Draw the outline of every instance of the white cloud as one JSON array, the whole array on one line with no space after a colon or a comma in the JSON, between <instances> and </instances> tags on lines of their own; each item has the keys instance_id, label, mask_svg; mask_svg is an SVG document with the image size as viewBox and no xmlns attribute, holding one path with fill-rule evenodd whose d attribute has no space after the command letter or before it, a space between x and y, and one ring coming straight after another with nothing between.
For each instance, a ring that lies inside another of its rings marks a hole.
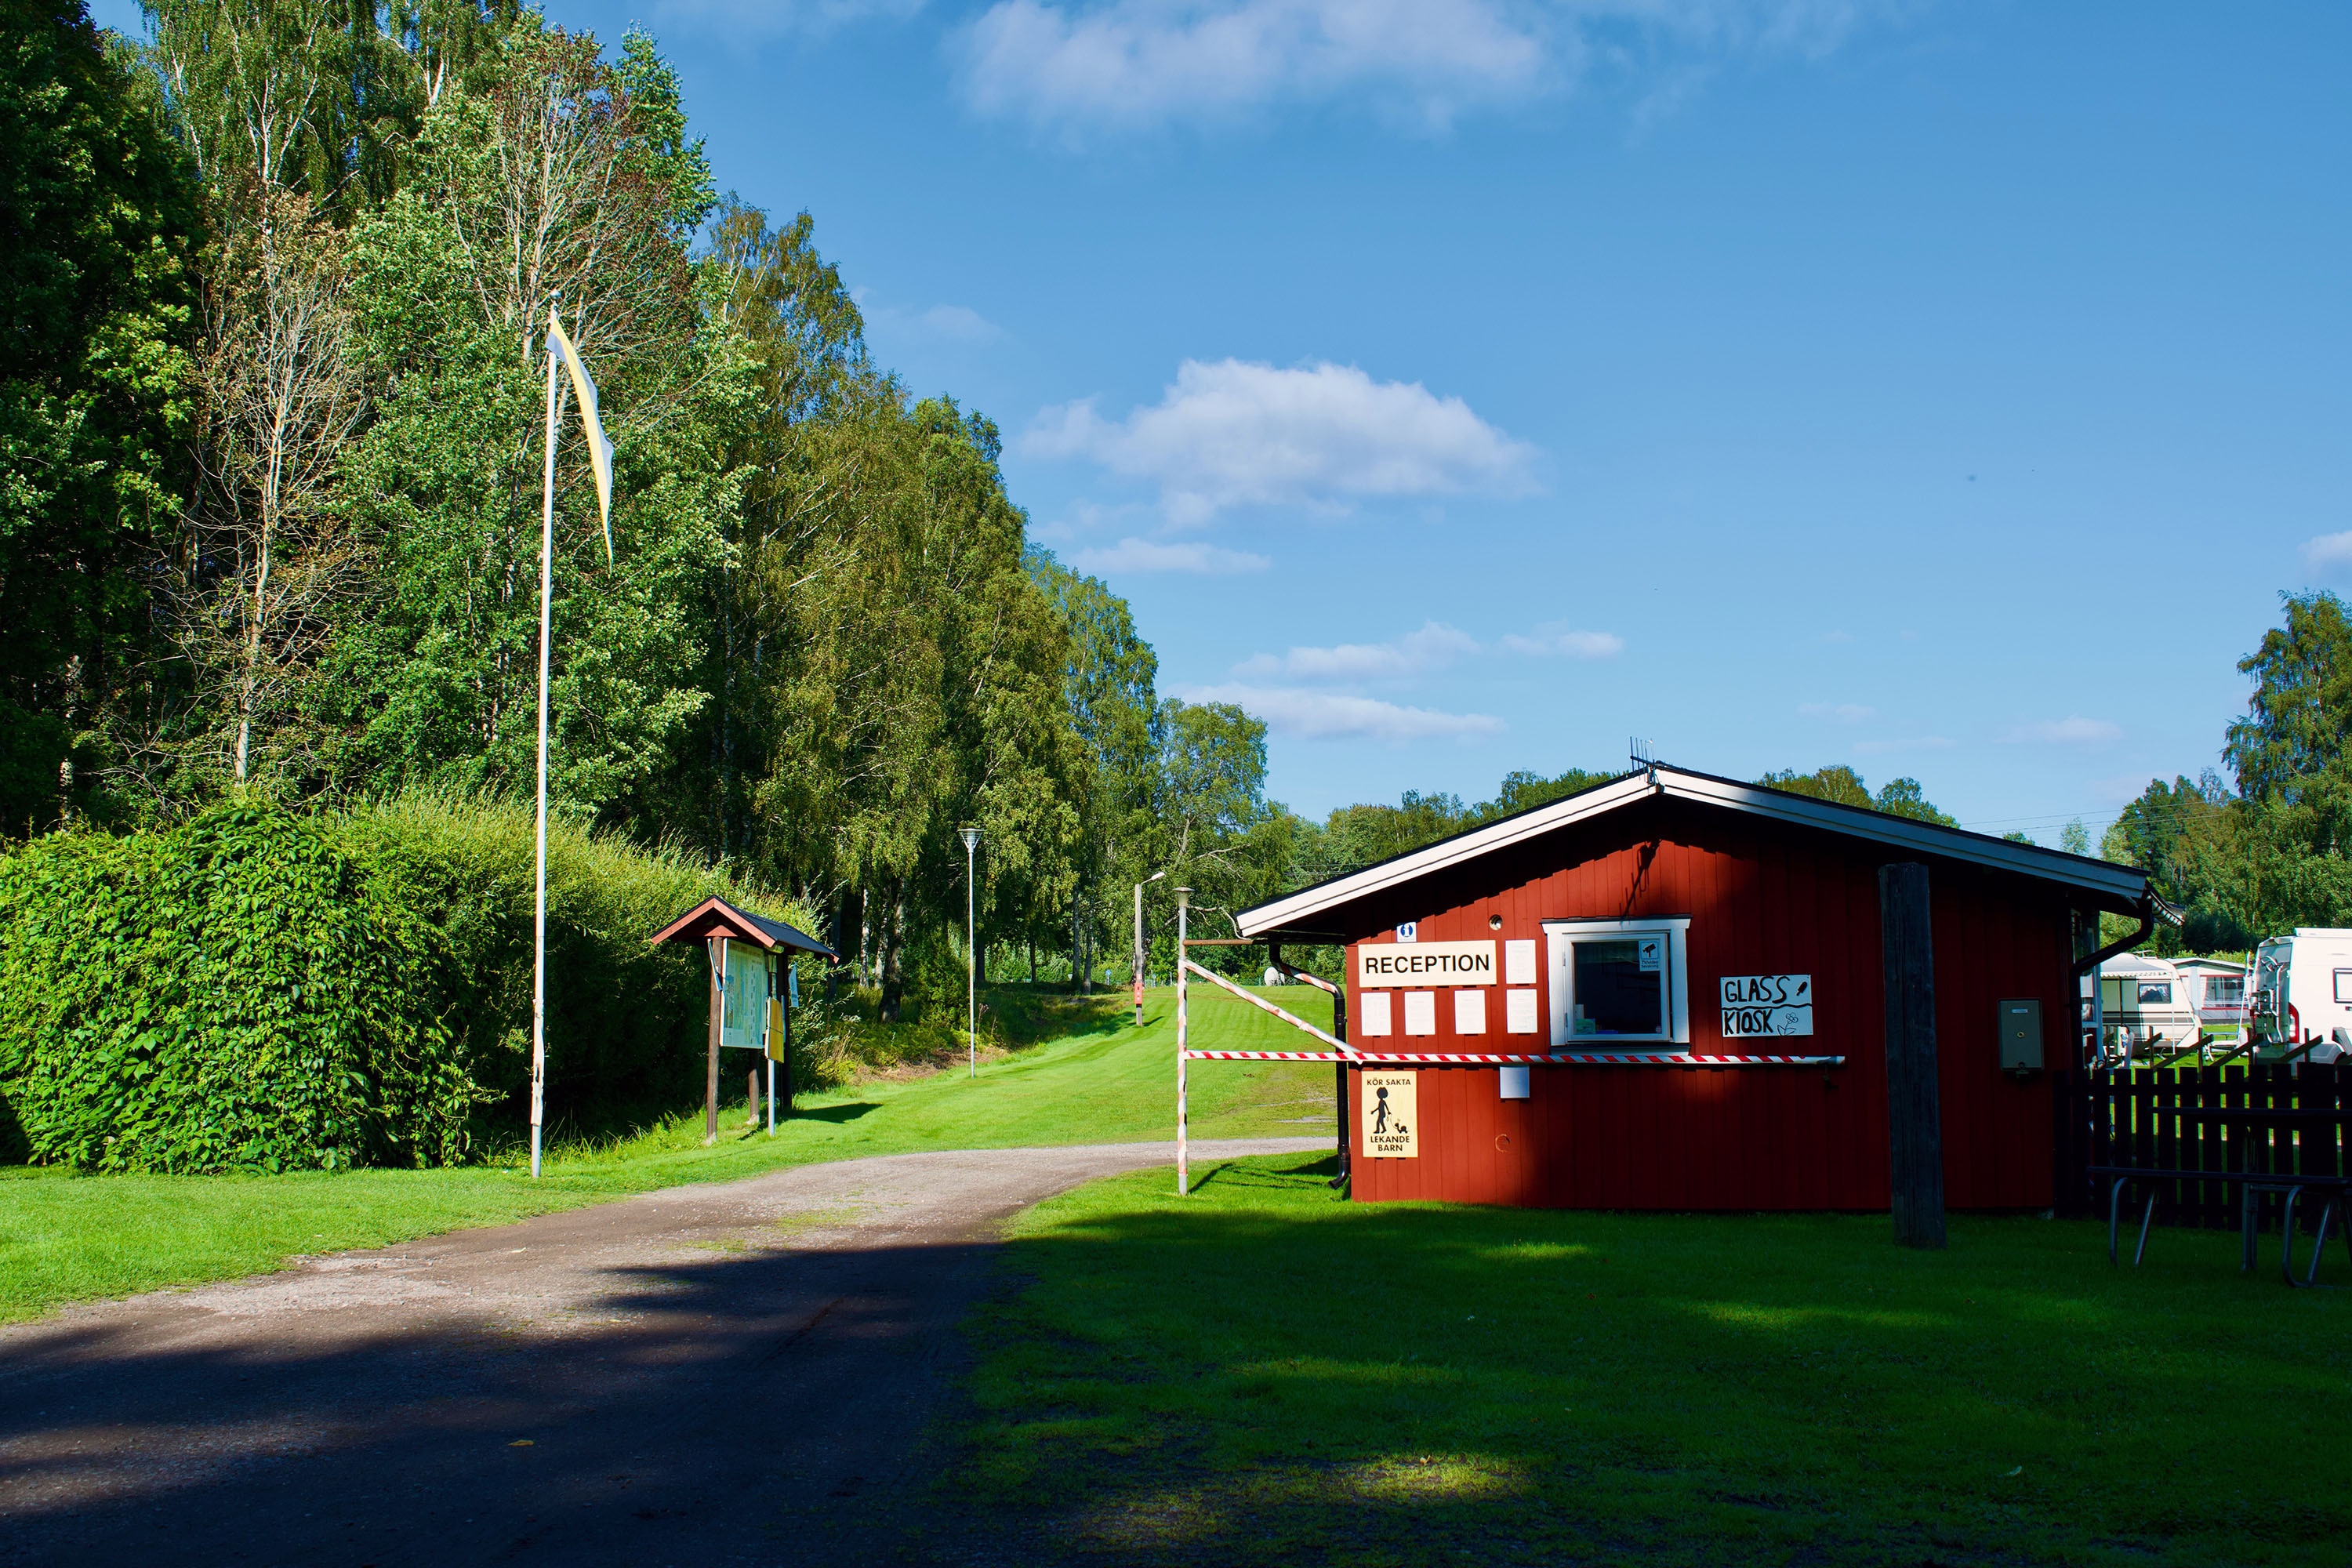
<instances>
[{"instance_id":1,"label":"white cloud","mask_svg":"<svg viewBox=\"0 0 2352 1568\"><path fill-rule=\"evenodd\" d=\"M1074 564L1081 571L1097 574L1167 572L1221 575L1264 572L1271 563L1267 557L1197 542L1163 543L1129 536L1111 547L1082 550L1074 558Z\"/></svg>"},{"instance_id":2,"label":"white cloud","mask_svg":"<svg viewBox=\"0 0 2352 1568\"><path fill-rule=\"evenodd\" d=\"M1349 90L1368 89L1433 130L1445 127L1465 106L1521 99L1540 86L1549 50L1534 27L1510 17L1497 0L1112 0L1108 4L1055 4L1048 0L999 0L961 38L964 90L972 109L986 116L1025 119L1042 127L1137 129L1180 119L1218 119L1285 100L1323 100Z\"/></svg>"},{"instance_id":3,"label":"white cloud","mask_svg":"<svg viewBox=\"0 0 2352 1568\"><path fill-rule=\"evenodd\" d=\"M1857 742L1853 748L1857 754L1873 755L1915 751L1948 750L1956 746L1956 741L1937 734L1908 738Z\"/></svg>"},{"instance_id":4,"label":"white cloud","mask_svg":"<svg viewBox=\"0 0 2352 1568\"><path fill-rule=\"evenodd\" d=\"M1860 724L1876 717L1876 710L1866 706L1850 703L1833 705L1820 703L1800 704L1798 710L1801 715L1843 724Z\"/></svg>"},{"instance_id":5,"label":"white cloud","mask_svg":"<svg viewBox=\"0 0 2352 1568\"><path fill-rule=\"evenodd\" d=\"M866 316L870 330L922 342L975 345L1003 341L1008 335L1003 329L967 306L940 303L919 310L906 307L868 305L861 289L855 296Z\"/></svg>"},{"instance_id":6,"label":"white cloud","mask_svg":"<svg viewBox=\"0 0 2352 1568\"><path fill-rule=\"evenodd\" d=\"M778 37L792 33L821 35L846 24L870 17L903 19L922 9L925 0L659 0L653 10L656 22L665 28L675 26L740 40L742 37Z\"/></svg>"},{"instance_id":7,"label":"white cloud","mask_svg":"<svg viewBox=\"0 0 2352 1568\"><path fill-rule=\"evenodd\" d=\"M1325 363L1292 369L1230 359L1212 363L1187 360L1158 405L1135 410L1124 421L1104 421L1089 399L1043 410L1023 439L1024 451L1044 458L1087 458L1124 476L1155 482L1169 517L1182 523L1202 522L1224 507L1247 504L1295 504L1341 513L1360 498L1433 495L1465 491L1524 493L1533 450L1485 423L1458 397L1439 398L1417 383L1375 382L1360 369Z\"/></svg>"},{"instance_id":8,"label":"white cloud","mask_svg":"<svg viewBox=\"0 0 2352 1568\"><path fill-rule=\"evenodd\" d=\"M2009 743L2030 742L2074 745L2104 744L2120 739L2123 733L2121 727L2113 721L2071 715L2063 720L2046 721L2018 726L2004 733L2000 739Z\"/></svg>"},{"instance_id":9,"label":"white cloud","mask_svg":"<svg viewBox=\"0 0 2352 1568\"><path fill-rule=\"evenodd\" d=\"M1283 656L1259 654L1234 668L1236 675L1315 680L1366 680L1412 675L1444 666L1456 658L1477 653L1480 646L1467 633L1433 620L1414 632L1381 644L1311 647L1293 647Z\"/></svg>"},{"instance_id":10,"label":"white cloud","mask_svg":"<svg viewBox=\"0 0 2352 1568\"><path fill-rule=\"evenodd\" d=\"M1742 56L1823 58L1869 20L1916 11L1917 0L1557 0L1546 6L1521 0L999 0L954 38L965 99L975 111L1076 136L1089 130L1138 131L1177 121L1228 121L1283 102L1321 102L1359 94L1423 131L1443 131L1465 112L1572 89L1594 68L1631 78L1641 96L1633 116L1636 134L1699 92L1726 59Z\"/></svg>"},{"instance_id":11,"label":"white cloud","mask_svg":"<svg viewBox=\"0 0 2352 1568\"><path fill-rule=\"evenodd\" d=\"M1510 651L1525 655L1538 656L1554 655L1582 658L1610 658L1622 651L1625 645L1622 637L1604 631L1571 629L1563 623L1555 622L1538 626L1531 637L1507 633L1500 641Z\"/></svg>"},{"instance_id":12,"label":"white cloud","mask_svg":"<svg viewBox=\"0 0 2352 1568\"><path fill-rule=\"evenodd\" d=\"M1427 739L1469 740L1501 732L1505 727L1501 720L1483 714L1458 714L1399 705L1365 697L1287 688L1273 688L1236 683L1181 689L1179 694L1189 701L1230 702L1265 721L1275 733L1309 739L1371 739L1396 744Z\"/></svg>"},{"instance_id":13,"label":"white cloud","mask_svg":"<svg viewBox=\"0 0 2352 1568\"><path fill-rule=\"evenodd\" d=\"M2307 566L2313 571L2331 574L2352 571L2352 531L2315 537L2303 545L2302 553Z\"/></svg>"}]
</instances>

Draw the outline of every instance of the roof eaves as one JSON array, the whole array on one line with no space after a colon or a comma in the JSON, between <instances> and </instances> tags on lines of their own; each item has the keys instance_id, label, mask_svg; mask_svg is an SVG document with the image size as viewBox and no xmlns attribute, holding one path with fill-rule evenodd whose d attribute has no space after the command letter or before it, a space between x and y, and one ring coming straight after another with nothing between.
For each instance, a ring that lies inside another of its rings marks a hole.
<instances>
[{"instance_id":1,"label":"roof eaves","mask_svg":"<svg viewBox=\"0 0 2352 1568\"><path fill-rule=\"evenodd\" d=\"M1636 773L1403 854L1237 914L1236 927L1244 937L1255 937L1294 921L1559 828L1660 792L1649 773Z\"/></svg>"},{"instance_id":2,"label":"roof eaves","mask_svg":"<svg viewBox=\"0 0 2352 1568\"><path fill-rule=\"evenodd\" d=\"M2135 902L2149 896L2146 874L2139 869L1848 805L1660 764L1241 911L1234 918L1241 935L1253 938L1530 838L1656 795L1666 795L1872 840L1916 853L1957 859Z\"/></svg>"},{"instance_id":3,"label":"roof eaves","mask_svg":"<svg viewBox=\"0 0 2352 1568\"><path fill-rule=\"evenodd\" d=\"M2147 874L2139 869L1853 806L1845 806L1778 790L1662 766L1663 792L1674 796L1727 806L1784 821L1820 827L1950 859L1958 859L2044 880L2058 881L2135 901L2148 896Z\"/></svg>"}]
</instances>

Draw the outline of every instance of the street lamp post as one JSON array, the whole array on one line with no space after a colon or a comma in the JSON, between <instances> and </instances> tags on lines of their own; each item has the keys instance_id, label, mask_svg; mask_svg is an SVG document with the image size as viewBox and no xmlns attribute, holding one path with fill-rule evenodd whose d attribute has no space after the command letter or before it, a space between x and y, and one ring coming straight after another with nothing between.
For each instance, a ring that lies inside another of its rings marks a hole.
<instances>
[{"instance_id":1,"label":"street lamp post","mask_svg":"<svg viewBox=\"0 0 2352 1568\"><path fill-rule=\"evenodd\" d=\"M969 1077L976 1079L976 933L975 894L973 880L973 855L981 831L975 827L965 827L960 830L967 854L968 957L968 1043L970 1057Z\"/></svg>"},{"instance_id":2,"label":"street lamp post","mask_svg":"<svg viewBox=\"0 0 2352 1568\"><path fill-rule=\"evenodd\" d=\"M1135 1026L1140 1027L1142 1021L1145 954L1142 913L1142 898L1144 886L1166 877L1164 868L1134 886L1134 941L1132 964L1132 990L1135 1013Z\"/></svg>"}]
</instances>

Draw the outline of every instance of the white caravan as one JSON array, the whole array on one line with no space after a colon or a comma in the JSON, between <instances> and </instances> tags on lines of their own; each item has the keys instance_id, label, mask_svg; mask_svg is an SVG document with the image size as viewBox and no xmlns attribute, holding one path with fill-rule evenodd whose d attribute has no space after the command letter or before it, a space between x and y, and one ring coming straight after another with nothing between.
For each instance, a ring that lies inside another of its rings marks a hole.
<instances>
[{"instance_id":1,"label":"white caravan","mask_svg":"<svg viewBox=\"0 0 2352 1568\"><path fill-rule=\"evenodd\" d=\"M2254 952L2251 1023L2260 1041L2281 1048L2317 1042L2303 1059L2329 1062L2352 1054L2352 928L2299 928L2294 934L2264 940Z\"/></svg>"},{"instance_id":2,"label":"white caravan","mask_svg":"<svg viewBox=\"0 0 2352 1568\"><path fill-rule=\"evenodd\" d=\"M2099 967L2100 1005L2105 1037L2101 1042L2102 1055L2111 1061L2130 1059L2153 1047L2185 1047L2194 1043L2201 1031L2196 1007L2179 970L2169 961L2129 952L2107 960Z\"/></svg>"},{"instance_id":3,"label":"white caravan","mask_svg":"<svg viewBox=\"0 0 2352 1568\"><path fill-rule=\"evenodd\" d=\"M2208 1031L2242 1027L2247 1023L2246 963L2212 957L2184 957L2171 961L2186 990L2186 1000Z\"/></svg>"}]
</instances>

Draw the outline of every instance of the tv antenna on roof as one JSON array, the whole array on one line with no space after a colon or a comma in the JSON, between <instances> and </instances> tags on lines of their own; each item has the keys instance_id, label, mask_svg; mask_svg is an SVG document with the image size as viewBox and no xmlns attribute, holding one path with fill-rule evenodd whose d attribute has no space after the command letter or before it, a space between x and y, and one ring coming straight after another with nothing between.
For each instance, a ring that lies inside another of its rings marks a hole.
<instances>
[{"instance_id":1,"label":"tv antenna on roof","mask_svg":"<svg viewBox=\"0 0 2352 1568\"><path fill-rule=\"evenodd\" d=\"M1651 741L1641 737L1629 737L1629 756L1635 772L1648 772L1654 784L1657 762Z\"/></svg>"}]
</instances>

